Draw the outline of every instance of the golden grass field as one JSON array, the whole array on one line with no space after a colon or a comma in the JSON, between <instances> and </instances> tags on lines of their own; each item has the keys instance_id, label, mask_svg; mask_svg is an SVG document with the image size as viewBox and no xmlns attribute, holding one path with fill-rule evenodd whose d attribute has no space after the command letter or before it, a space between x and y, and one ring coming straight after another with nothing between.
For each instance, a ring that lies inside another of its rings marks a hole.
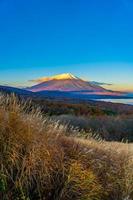
<instances>
[{"instance_id":1,"label":"golden grass field","mask_svg":"<svg viewBox=\"0 0 133 200\"><path fill-rule=\"evenodd\" d=\"M17 99L14 95L10 96L1 95L0 98L0 200L133 200L133 144L113 142L107 142L93 138L91 136L86 139L78 131L74 130L68 131L66 127L48 119L43 117L39 109L32 108L29 102L25 103Z\"/></svg>"}]
</instances>

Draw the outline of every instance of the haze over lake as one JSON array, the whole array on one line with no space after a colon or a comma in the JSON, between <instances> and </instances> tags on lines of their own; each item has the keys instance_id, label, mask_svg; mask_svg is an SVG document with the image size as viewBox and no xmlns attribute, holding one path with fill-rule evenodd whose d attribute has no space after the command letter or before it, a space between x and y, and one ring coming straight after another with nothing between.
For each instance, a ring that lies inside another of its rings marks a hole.
<instances>
[{"instance_id":1,"label":"haze over lake","mask_svg":"<svg viewBox=\"0 0 133 200\"><path fill-rule=\"evenodd\" d=\"M133 98L131 99L100 99L100 101L110 102L115 103L121 103L126 104L133 105Z\"/></svg>"}]
</instances>

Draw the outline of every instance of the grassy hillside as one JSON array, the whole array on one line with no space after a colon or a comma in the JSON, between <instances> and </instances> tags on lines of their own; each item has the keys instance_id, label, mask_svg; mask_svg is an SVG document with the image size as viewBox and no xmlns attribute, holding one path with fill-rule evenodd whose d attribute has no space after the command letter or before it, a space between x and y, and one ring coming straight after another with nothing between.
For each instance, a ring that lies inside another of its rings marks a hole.
<instances>
[{"instance_id":1,"label":"grassy hillside","mask_svg":"<svg viewBox=\"0 0 133 200\"><path fill-rule=\"evenodd\" d=\"M85 139L82 138L82 133L75 130L68 129L64 126L50 120L42 115L39 109L32 108L30 103L21 102L13 96L1 96L0 97L0 199L3 200L82 200L126 200L133 199L133 154L132 145L113 142L111 143L106 142L89 137Z\"/></svg>"}]
</instances>

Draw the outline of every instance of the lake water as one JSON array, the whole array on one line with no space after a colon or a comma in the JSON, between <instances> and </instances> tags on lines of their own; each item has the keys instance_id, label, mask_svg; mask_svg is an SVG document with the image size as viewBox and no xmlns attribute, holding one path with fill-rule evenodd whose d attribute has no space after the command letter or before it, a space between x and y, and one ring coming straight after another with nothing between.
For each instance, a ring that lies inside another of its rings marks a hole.
<instances>
[{"instance_id":1,"label":"lake water","mask_svg":"<svg viewBox=\"0 0 133 200\"><path fill-rule=\"evenodd\" d=\"M100 99L98 100L108 102L117 103L121 103L126 104L133 105L133 99Z\"/></svg>"}]
</instances>

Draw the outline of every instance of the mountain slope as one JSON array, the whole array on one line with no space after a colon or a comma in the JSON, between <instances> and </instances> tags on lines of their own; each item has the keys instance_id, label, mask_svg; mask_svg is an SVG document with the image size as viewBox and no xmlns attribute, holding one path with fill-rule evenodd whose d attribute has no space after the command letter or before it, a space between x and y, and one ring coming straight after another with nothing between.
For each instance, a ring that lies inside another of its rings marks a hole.
<instances>
[{"instance_id":1,"label":"mountain slope","mask_svg":"<svg viewBox=\"0 0 133 200\"><path fill-rule=\"evenodd\" d=\"M108 91L106 90L100 86L92 84L89 82L83 80L71 74L66 73L68 74L55 75L57 76L42 78L36 81L40 83L31 87L30 87L26 89L33 92L46 91L68 91L70 92L75 91L79 91L98 92L104 92Z\"/></svg>"},{"instance_id":2,"label":"mountain slope","mask_svg":"<svg viewBox=\"0 0 133 200\"><path fill-rule=\"evenodd\" d=\"M30 91L29 91L22 89L17 88L9 86L4 86L0 85L0 92L8 94L14 93L18 95L29 96L31 96L33 93Z\"/></svg>"}]
</instances>

